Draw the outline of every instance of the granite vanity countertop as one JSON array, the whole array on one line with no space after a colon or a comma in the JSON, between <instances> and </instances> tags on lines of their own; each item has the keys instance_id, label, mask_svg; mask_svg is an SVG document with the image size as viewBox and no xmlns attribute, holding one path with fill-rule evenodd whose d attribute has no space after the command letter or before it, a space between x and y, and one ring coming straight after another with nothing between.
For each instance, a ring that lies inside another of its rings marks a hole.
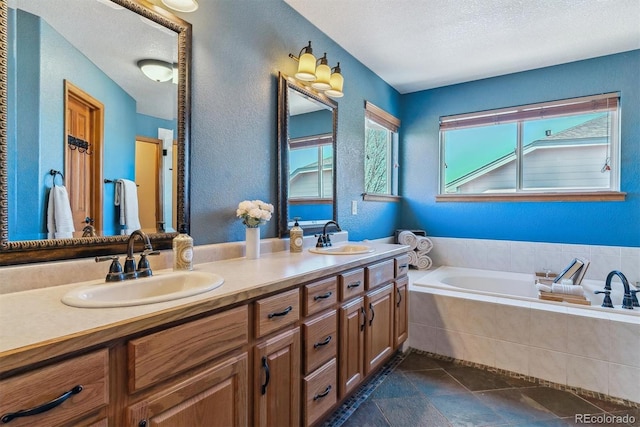
<instances>
[{"instance_id":1,"label":"granite vanity countertop","mask_svg":"<svg viewBox=\"0 0 640 427\"><path fill-rule=\"evenodd\" d=\"M372 253L353 255L320 255L309 253L307 249L301 253L291 253L287 251L269 253L256 260L237 258L195 265L194 270L211 272L221 275L224 279L223 285L214 290L197 295L172 301L138 306L113 308L79 308L67 306L61 302L62 296L72 288L90 283L103 283L103 280L65 285L0 295L0 373L14 370L20 367L82 349L94 347L112 340L171 322L241 303L303 283L407 252L407 246L368 242L376 250Z\"/></svg>"}]
</instances>

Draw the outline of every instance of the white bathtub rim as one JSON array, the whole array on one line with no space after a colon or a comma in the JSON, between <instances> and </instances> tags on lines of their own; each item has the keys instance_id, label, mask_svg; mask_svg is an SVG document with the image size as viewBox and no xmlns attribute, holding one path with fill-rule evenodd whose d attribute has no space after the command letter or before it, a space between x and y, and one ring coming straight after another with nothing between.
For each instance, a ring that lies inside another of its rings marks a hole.
<instances>
[{"instance_id":1,"label":"white bathtub rim","mask_svg":"<svg viewBox=\"0 0 640 427\"><path fill-rule=\"evenodd\" d=\"M460 288L442 283L438 279L453 272L465 274L477 274L481 277L491 277L496 274L503 275L519 280L529 277L533 280L533 276L529 274L476 269L463 267L442 266L423 275L409 283L409 291L430 293L444 296L461 298L471 300L490 302L505 305L512 305L544 311L569 314L635 324L640 324L640 308L637 307L633 310L623 309L617 306L613 309L594 304L586 306L565 302L559 302L512 295L506 296L500 296L492 292ZM603 288L605 283L593 280L585 280L585 284Z\"/></svg>"}]
</instances>

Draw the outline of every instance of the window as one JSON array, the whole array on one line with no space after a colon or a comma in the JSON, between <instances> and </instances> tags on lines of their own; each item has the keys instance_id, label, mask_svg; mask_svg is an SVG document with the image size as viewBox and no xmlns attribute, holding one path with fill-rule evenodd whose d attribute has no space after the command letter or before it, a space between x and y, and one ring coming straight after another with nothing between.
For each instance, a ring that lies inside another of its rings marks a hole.
<instances>
[{"instance_id":1,"label":"window","mask_svg":"<svg viewBox=\"0 0 640 427\"><path fill-rule=\"evenodd\" d=\"M400 121L396 118L372 104L365 101L365 154L364 165L365 171L364 200L387 200L397 195L398 171L398 132Z\"/></svg>"},{"instance_id":2,"label":"window","mask_svg":"<svg viewBox=\"0 0 640 427\"><path fill-rule=\"evenodd\" d=\"M289 187L289 199L333 199L333 185L332 177L333 165L333 139L331 134L326 134L290 140L289 162L290 166Z\"/></svg>"},{"instance_id":3,"label":"window","mask_svg":"<svg viewBox=\"0 0 640 427\"><path fill-rule=\"evenodd\" d=\"M441 117L440 124L441 158L440 195L510 195L611 192L619 192L619 125L618 120L619 94L606 94L454 116Z\"/></svg>"}]
</instances>

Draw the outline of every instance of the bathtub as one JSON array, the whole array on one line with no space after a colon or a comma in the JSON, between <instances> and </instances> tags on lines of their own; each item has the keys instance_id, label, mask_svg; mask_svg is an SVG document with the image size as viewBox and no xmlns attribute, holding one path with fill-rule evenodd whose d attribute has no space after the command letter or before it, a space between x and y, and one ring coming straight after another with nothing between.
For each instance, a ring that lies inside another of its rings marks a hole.
<instances>
[{"instance_id":1,"label":"bathtub","mask_svg":"<svg viewBox=\"0 0 640 427\"><path fill-rule=\"evenodd\" d=\"M509 371L550 382L633 402L640 403L640 308L629 310L620 308L623 294L621 284L614 281L611 295L615 308L601 308L602 294L596 295L593 291L604 288L604 281L583 280L586 296L593 304L589 306L562 302L539 300L533 274L513 273L454 267L441 267L429 273L410 271L409 345L414 348L482 365Z\"/></svg>"}]
</instances>

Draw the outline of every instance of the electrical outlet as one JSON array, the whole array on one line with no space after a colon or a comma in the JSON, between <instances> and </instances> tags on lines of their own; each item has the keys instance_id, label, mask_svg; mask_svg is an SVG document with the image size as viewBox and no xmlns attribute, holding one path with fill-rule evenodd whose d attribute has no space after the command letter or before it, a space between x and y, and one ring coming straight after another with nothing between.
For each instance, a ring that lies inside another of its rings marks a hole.
<instances>
[{"instance_id":1,"label":"electrical outlet","mask_svg":"<svg viewBox=\"0 0 640 427\"><path fill-rule=\"evenodd\" d=\"M358 207L357 202L356 200L353 200L351 204L351 211L352 215L357 215L358 211Z\"/></svg>"}]
</instances>

